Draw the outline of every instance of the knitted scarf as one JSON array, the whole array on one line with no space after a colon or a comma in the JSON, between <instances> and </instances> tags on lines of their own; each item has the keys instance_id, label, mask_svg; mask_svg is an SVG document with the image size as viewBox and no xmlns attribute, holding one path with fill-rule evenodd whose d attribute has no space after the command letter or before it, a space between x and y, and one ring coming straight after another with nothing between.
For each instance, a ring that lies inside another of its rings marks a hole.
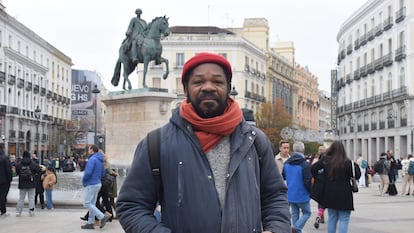
<instances>
[{"instance_id":1,"label":"knitted scarf","mask_svg":"<svg viewBox=\"0 0 414 233\"><path fill-rule=\"evenodd\" d=\"M201 118L195 111L191 103L190 103L185 100L181 103L180 108L180 115L192 125L198 138L204 152L206 153L216 145L222 138L222 137L230 135L242 120L242 112L237 102L229 98L225 111L222 115L211 118Z\"/></svg>"}]
</instances>

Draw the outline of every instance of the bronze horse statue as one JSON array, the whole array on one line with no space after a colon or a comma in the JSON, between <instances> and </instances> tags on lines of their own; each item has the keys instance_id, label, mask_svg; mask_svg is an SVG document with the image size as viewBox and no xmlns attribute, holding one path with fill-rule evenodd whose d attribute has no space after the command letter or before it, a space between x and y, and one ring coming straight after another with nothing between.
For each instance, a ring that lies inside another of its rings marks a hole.
<instances>
[{"instance_id":1,"label":"bronze horse statue","mask_svg":"<svg viewBox=\"0 0 414 233\"><path fill-rule=\"evenodd\" d=\"M116 87L119 83L121 68L121 62L123 65L123 74L124 80L123 85L123 89L127 90L125 86L126 82L128 82L128 90L131 90L131 83L128 77L134 70L139 63L143 63L144 68L143 71L143 78L142 83L144 88L147 88L146 81L146 76L148 65L150 61L155 61L155 64L159 65L160 64L165 63L166 67L166 71L163 76L163 80L167 78L169 73L169 60L161 56L162 52L162 46L160 42L161 38L161 35L167 36L170 34L168 18L164 17L157 17L153 19L151 23L147 26L139 37L144 39L138 42L138 60L134 62L133 61L131 50L127 44L125 39L122 44L119 50L119 57L116 63L114 74L111 81L112 85Z\"/></svg>"}]
</instances>

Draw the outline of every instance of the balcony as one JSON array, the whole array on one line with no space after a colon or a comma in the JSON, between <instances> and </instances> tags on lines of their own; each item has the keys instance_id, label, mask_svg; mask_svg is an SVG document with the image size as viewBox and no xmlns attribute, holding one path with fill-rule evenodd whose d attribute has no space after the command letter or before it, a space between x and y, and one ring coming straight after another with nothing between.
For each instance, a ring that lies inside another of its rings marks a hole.
<instances>
[{"instance_id":1,"label":"balcony","mask_svg":"<svg viewBox=\"0 0 414 233\"><path fill-rule=\"evenodd\" d=\"M352 44L351 44L347 46L347 55L351 54L353 50L352 48Z\"/></svg>"},{"instance_id":2,"label":"balcony","mask_svg":"<svg viewBox=\"0 0 414 233\"><path fill-rule=\"evenodd\" d=\"M0 115L3 115L4 116L7 111L7 106L5 105L0 105Z\"/></svg>"},{"instance_id":3,"label":"balcony","mask_svg":"<svg viewBox=\"0 0 414 233\"><path fill-rule=\"evenodd\" d=\"M367 34L368 40L369 41L373 40L375 38L374 29L370 29L372 30L369 30Z\"/></svg>"},{"instance_id":4,"label":"balcony","mask_svg":"<svg viewBox=\"0 0 414 233\"><path fill-rule=\"evenodd\" d=\"M398 23L404 20L406 16L406 7L403 7L396 12L396 17L395 22Z\"/></svg>"},{"instance_id":5,"label":"balcony","mask_svg":"<svg viewBox=\"0 0 414 233\"><path fill-rule=\"evenodd\" d=\"M15 75L13 75L9 74L8 77L8 84L10 85L14 85L16 83L16 79Z\"/></svg>"},{"instance_id":6,"label":"balcony","mask_svg":"<svg viewBox=\"0 0 414 233\"><path fill-rule=\"evenodd\" d=\"M1 71L0 71L0 83L4 83L5 81L5 75L6 77L5 72Z\"/></svg>"},{"instance_id":7,"label":"balcony","mask_svg":"<svg viewBox=\"0 0 414 233\"><path fill-rule=\"evenodd\" d=\"M262 96L258 94L247 91L246 90L245 95L244 97L248 98L261 102L265 102L265 97Z\"/></svg>"},{"instance_id":8,"label":"balcony","mask_svg":"<svg viewBox=\"0 0 414 233\"><path fill-rule=\"evenodd\" d=\"M380 22L380 24L376 26L375 31L375 35L378 36L382 34L383 30L383 26Z\"/></svg>"},{"instance_id":9,"label":"balcony","mask_svg":"<svg viewBox=\"0 0 414 233\"><path fill-rule=\"evenodd\" d=\"M39 93L39 85L35 84L34 87L33 91L35 94Z\"/></svg>"},{"instance_id":10,"label":"balcony","mask_svg":"<svg viewBox=\"0 0 414 233\"><path fill-rule=\"evenodd\" d=\"M406 58L406 46L404 45L396 49L395 56L395 61L398 62Z\"/></svg>"},{"instance_id":11,"label":"balcony","mask_svg":"<svg viewBox=\"0 0 414 233\"><path fill-rule=\"evenodd\" d=\"M47 97L48 99L52 98L52 93L49 89L47 92Z\"/></svg>"},{"instance_id":12,"label":"balcony","mask_svg":"<svg viewBox=\"0 0 414 233\"><path fill-rule=\"evenodd\" d=\"M375 123L371 123L371 130L376 130L377 128L377 124Z\"/></svg>"},{"instance_id":13,"label":"balcony","mask_svg":"<svg viewBox=\"0 0 414 233\"><path fill-rule=\"evenodd\" d=\"M19 78L18 81L17 87L19 88L23 88L24 86L24 79Z\"/></svg>"},{"instance_id":14,"label":"balcony","mask_svg":"<svg viewBox=\"0 0 414 233\"><path fill-rule=\"evenodd\" d=\"M346 83L348 84L352 82L353 80L352 76L350 75L352 74L347 74L346 77Z\"/></svg>"},{"instance_id":15,"label":"balcony","mask_svg":"<svg viewBox=\"0 0 414 233\"><path fill-rule=\"evenodd\" d=\"M367 42L367 38L366 34L365 34L361 36L360 39L360 45L362 46L366 44Z\"/></svg>"},{"instance_id":16,"label":"balcony","mask_svg":"<svg viewBox=\"0 0 414 233\"><path fill-rule=\"evenodd\" d=\"M361 77L366 77L367 75L367 66L365 65L360 68L360 73Z\"/></svg>"},{"instance_id":17,"label":"balcony","mask_svg":"<svg viewBox=\"0 0 414 233\"><path fill-rule=\"evenodd\" d=\"M391 64L392 66L393 61L392 52L388 53L388 54L383 56L383 65L386 67L390 66Z\"/></svg>"},{"instance_id":18,"label":"balcony","mask_svg":"<svg viewBox=\"0 0 414 233\"><path fill-rule=\"evenodd\" d=\"M394 128L395 126L395 124L394 119L390 119L389 121L388 119L388 128Z\"/></svg>"},{"instance_id":19,"label":"balcony","mask_svg":"<svg viewBox=\"0 0 414 233\"><path fill-rule=\"evenodd\" d=\"M356 69L354 72L354 80L359 80L360 78L360 69Z\"/></svg>"},{"instance_id":20,"label":"balcony","mask_svg":"<svg viewBox=\"0 0 414 233\"><path fill-rule=\"evenodd\" d=\"M360 48L360 42L359 38L355 40L354 43L354 49L356 50Z\"/></svg>"},{"instance_id":21,"label":"balcony","mask_svg":"<svg viewBox=\"0 0 414 233\"><path fill-rule=\"evenodd\" d=\"M9 106L8 108L8 112L11 114L15 114L18 115L19 113L19 109L17 107L13 107Z\"/></svg>"},{"instance_id":22,"label":"balcony","mask_svg":"<svg viewBox=\"0 0 414 233\"><path fill-rule=\"evenodd\" d=\"M32 89L32 83L30 82L26 82L26 86L25 90L27 91L31 91Z\"/></svg>"},{"instance_id":23,"label":"balcony","mask_svg":"<svg viewBox=\"0 0 414 233\"><path fill-rule=\"evenodd\" d=\"M41 96L45 96L46 94L46 90L43 86L41 89L40 95L41 93Z\"/></svg>"},{"instance_id":24,"label":"balcony","mask_svg":"<svg viewBox=\"0 0 414 233\"><path fill-rule=\"evenodd\" d=\"M379 58L375 60L375 70L382 70L383 68L383 60L381 56L380 58Z\"/></svg>"},{"instance_id":25,"label":"balcony","mask_svg":"<svg viewBox=\"0 0 414 233\"><path fill-rule=\"evenodd\" d=\"M375 72L374 63L375 62L370 62L372 63L367 64L367 73L370 74L374 73Z\"/></svg>"},{"instance_id":26,"label":"balcony","mask_svg":"<svg viewBox=\"0 0 414 233\"><path fill-rule=\"evenodd\" d=\"M385 129L385 122L383 121L382 120L379 124L379 129Z\"/></svg>"},{"instance_id":27,"label":"balcony","mask_svg":"<svg viewBox=\"0 0 414 233\"><path fill-rule=\"evenodd\" d=\"M392 17L388 17L388 18L384 20L383 27L384 27L384 31L386 31L392 27L393 25L393 21Z\"/></svg>"},{"instance_id":28,"label":"balcony","mask_svg":"<svg viewBox=\"0 0 414 233\"><path fill-rule=\"evenodd\" d=\"M340 55L341 59L344 59L345 57L345 50L341 50Z\"/></svg>"}]
</instances>

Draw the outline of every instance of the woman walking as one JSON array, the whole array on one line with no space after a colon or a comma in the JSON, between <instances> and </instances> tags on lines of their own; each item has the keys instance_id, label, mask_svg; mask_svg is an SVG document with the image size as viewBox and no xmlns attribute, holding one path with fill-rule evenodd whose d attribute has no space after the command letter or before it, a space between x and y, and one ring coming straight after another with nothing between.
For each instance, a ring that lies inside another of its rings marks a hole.
<instances>
[{"instance_id":1,"label":"woman walking","mask_svg":"<svg viewBox=\"0 0 414 233\"><path fill-rule=\"evenodd\" d=\"M311 166L312 175L316 180L324 180L324 185L317 187L324 187L322 193L321 204L328 210L328 233L336 233L338 227L338 233L344 233L348 232L348 228L351 211L354 210L353 193L350 181L353 175L357 181L361 175L359 166L347 157L345 149L341 141L335 141L327 150L323 158ZM324 176L325 179L316 179L318 176Z\"/></svg>"},{"instance_id":2,"label":"woman walking","mask_svg":"<svg viewBox=\"0 0 414 233\"><path fill-rule=\"evenodd\" d=\"M50 210L54 208L53 205L52 192L57 182L57 178L54 167L48 166L46 170L46 173L43 179L43 187L45 191L46 201L46 205L48 210Z\"/></svg>"}]
</instances>

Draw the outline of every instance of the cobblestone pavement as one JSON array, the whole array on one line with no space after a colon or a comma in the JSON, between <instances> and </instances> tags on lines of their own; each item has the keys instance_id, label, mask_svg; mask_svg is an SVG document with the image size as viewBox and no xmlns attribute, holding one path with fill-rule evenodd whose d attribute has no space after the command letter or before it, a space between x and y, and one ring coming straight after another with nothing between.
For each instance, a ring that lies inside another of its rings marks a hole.
<instances>
[{"instance_id":1,"label":"cobblestone pavement","mask_svg":"<svg viewBox=\"0 0 414 233\"><path fill-rule=\"evenodd\" d=\"M0 217L0 233L15 232L48 233L67 233L86 232L79 227L86 222L79 219L87 211L82 207L83 193L83 188L79 188L75 185L64 185L65 180L71 180L78 183L76 177L81 178L81 172L71 174L59 175L61 184L60 188L53 193L55 209L50 211L37 208L36 213L34 217L29 217L27 207L27 200L22 216L17 218L15 215L15 203L18 196L18 192L15 181L14 181L8 197L9 201L7 211L10 215L6 217ZM360 188L359 192L354 194L355 210L351 214L351 218L348 233L410 233L414 231L414 196L394 196L379 196L378 183L374 182L367 188ZM303 233L314 233L327 232L327 223L320 225L319 229L315 229L313 224L317 214L317 204L311 200L311 205L312 215L305 226ZM95 228L95 230L106 232L123 232L122 228L116 219L106 225L103 229ZM401 181L397 181L397 188L400 193L401 190ZM76 186L76 190L71 189ZM66 176L71 178L66 179Z\"/></svg>"}]
</instances>

